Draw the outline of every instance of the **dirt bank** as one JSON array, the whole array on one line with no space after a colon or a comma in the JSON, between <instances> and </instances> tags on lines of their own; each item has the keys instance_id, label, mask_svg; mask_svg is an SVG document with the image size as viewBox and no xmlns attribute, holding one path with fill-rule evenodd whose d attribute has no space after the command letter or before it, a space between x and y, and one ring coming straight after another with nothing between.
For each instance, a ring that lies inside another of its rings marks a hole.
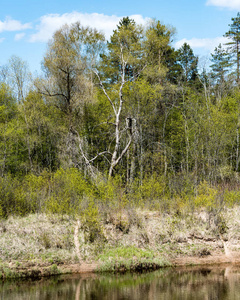
<instances>
[{"instance_id":1,"label":"dirt bank","mask_svg":"<svg viewBox=\"0 0 240 300\"><path fill-rule=\"evenodd\" d=\"M78 264L80 263L72 264L63 264L53 268L53 265L47 266L43 264L36 264L22 263L21 267L16 267L13 261L9 266L7 277L39 277L55 275L62 274L78 274L97 273L100 269L101 263L86 263ZM196 266L229 265L240 266L240 254L235 252L235 256L229 257L223 254L221 255L217 253L216 254L212 253L214 254L204 257L179 257L171 260L169 266L176 267ZM154 268L150 264L145 266L145 270L153 270L163 267L159 265L155 265ZM141 271L141 267L139 267L138 271ZM137 261L135 265L138 265Z\"/></svg>"},{"instance_id":2,"label":"dirt bank","mask_svg":"<svg viewBox=\"0 0 240 300\"><path fill-rule=\"evenodd\" d=\"M21 218L12 217L7 220L0 221L0 278L19 277L33 277L46 276L65 273L84 273L109 270L113 271L126 270L153 269L168 266L181 266L232 263L230 264L240 264L240 222L239 218L240 208L236 207L222 211L218 216L203 210L192 213L171 214L149 211L131 211L109 212L101 221L100 230L91 235L91 228L80 225L76 234L76 220L65 216L31 215Z\"/></svg>"}]
</instances>

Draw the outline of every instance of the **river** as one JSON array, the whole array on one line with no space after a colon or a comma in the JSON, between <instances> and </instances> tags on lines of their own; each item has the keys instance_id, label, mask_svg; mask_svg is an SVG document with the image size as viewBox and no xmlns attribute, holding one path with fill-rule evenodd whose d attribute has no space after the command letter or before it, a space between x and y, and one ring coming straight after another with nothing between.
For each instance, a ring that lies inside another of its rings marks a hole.
<instances>
[{"instance_id":1,"label":"river","mask_svg":"<svg viewBox=\"0 0 240 300\"><path fill-rule=\"evenodd\" d=\"M179 299L186 300L190 299L199 300L223 300L240 299L240 267L229 265L228 266L208 267L171 268L163 269L153 272L141 274L109 274L99 275L95 274L73 275L57 276L32 280L10 280L0 282L0 299L3 300L66 300L93 300L97 299L106 300L138 300L136 299L151 300L169 300Z\"/></svg>"}]
</instances>

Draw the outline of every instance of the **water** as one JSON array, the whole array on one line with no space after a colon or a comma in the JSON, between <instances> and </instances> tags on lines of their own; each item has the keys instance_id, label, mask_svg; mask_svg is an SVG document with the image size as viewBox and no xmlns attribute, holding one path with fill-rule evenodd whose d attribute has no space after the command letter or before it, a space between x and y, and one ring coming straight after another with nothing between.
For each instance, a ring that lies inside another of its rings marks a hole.
<instances>
[{"instance_id":1,"label":"water","mask_svg":"<svg viewBox=\"0 0 240 300\"><path fill-rule=\"evenodd\" d=\"M149 300L161 299L168 300L180 299L185 300L191 299L198 300L220 300L229 299L240 300L240 267L231 266L225 267L216 267L212 268L208 267L204 268L166 269L144 274L131 274L117 275L113 274L97 275L93 274L85 275L77 275L52 277L47 279L43 278L38 280L12 281L0 282L0 299L8 300L12 300L16 299L21 300L88 300L102 299L100 300L134 300L138 299Z\"/></svg>"}]
</instances>

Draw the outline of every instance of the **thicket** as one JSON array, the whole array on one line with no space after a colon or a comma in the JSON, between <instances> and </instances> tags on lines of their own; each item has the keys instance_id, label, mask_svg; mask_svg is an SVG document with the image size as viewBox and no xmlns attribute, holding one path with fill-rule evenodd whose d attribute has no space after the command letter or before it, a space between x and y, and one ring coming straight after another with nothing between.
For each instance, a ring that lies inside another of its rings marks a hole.
<instances>
[{"instance_id":1,"label":"thicket","mask_svg":"<svg viewBox=\"0 0 240 300\"><path fill-rule=\"evenodd\" d=\"M239 164L240 160L239 137L240 111L239 66L234 49L239 38L234 30L240 25L239 14L226 35L231 39L229 52L220 44L211 56L212 63L209 73L204 68L199 72L198 59L189 45L185 44L177 51L171 46L175 30L154 20L143 28L127 17L122 19L106 44L103 34L94 29L82 27L80 23L64 26L53 35L43 60L43 76L33 79L25 62L17 57L12 57L7 65L1 67L0 98L0 217L5 218L11 215L25 215L31 213L61 214L75 217L80 215L85 228L95 228L89 240L95 239L94 232L101 235L100 219L107 217L109 211L119 212L139 208L174 212L191 211L203 206L210 212L219 213L224 206L239 204ZM230 60L235 54L236 60Z\"/></svg>"}]
</instances>

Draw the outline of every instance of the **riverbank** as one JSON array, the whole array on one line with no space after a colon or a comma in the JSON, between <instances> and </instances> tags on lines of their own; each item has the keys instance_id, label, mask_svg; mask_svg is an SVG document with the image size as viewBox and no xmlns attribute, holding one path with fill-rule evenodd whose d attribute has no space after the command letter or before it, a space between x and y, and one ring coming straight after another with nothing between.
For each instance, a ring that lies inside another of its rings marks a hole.
<instances>
[{"instance_id":1,"label":"riverbank","mask_svg":"<svg viewBox=\"0 0 240 300\"><path fill-rule=\"evenodd\" d=\"M240 207L224 210L218 215L202 210L192 213L163 214L155 211L123 211L116 213L109 213L101 222L99 230L95 238L91 239L91 228L80 224L76 233L77 221L66 216L52 215L31 215L24 217L11 217L0 222L0 278L27 277L36 277L70 273L81 273L103 271L120 271L148 269L155 269L168 266L197 265L228 263L240 263L240 222L239 217ZM76 250L76 234L78 246Z\"/></svg>"},{"instance_id":2,"label":"riverbank","mask_svg":"<svg viewBox=\"0 0 240 300\"><path fill-rule=\"evenodd\" d=\"M33 263L22 262L20 267L16 262L12 262L9 264L1 265L1 270L5 270L5 273L1 271L1 279L19 278L35 278L46 277L55 275L72 274L82 274L99 273L100 264L96 263L69 264L57 265L42 265L39 263ZM162 265L147 263L144 265L141 263L135 265L132 269L132 271L137 272L151 271L167 267L191 267L207 267L219 265L220 266L227 266L231 265L240 266L240 256L234 259L234 261L230 259L224 255L213 255L208 257L202 258L197 257L179 258L170 262L166 265ZM120 269L118 269L118 272L125 273L127 269L127 265L122 264ZM108 269L110 270L105 271L112 271L112 269Z\"/></svg>"}]
</instances>

